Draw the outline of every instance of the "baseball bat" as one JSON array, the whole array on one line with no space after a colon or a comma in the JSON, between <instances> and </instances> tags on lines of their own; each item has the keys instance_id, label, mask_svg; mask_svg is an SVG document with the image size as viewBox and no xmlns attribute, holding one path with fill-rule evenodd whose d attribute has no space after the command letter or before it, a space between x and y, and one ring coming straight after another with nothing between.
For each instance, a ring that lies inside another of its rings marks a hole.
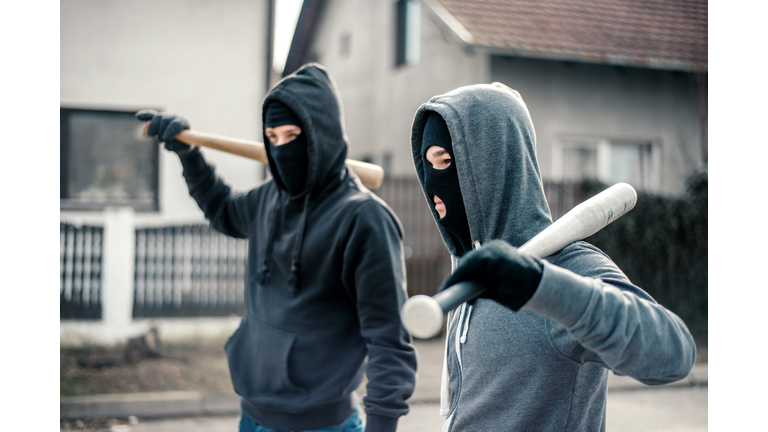
<instances>
[{"instance_id":1,"label":"baseball bat","mask_svg":"<svg viewBox=\"0 0 768 432\"><path fill-rule=\"evenodd\" d=\"M520 247L518 251L542 258L550 255L571 243L589 237L629 211L635 206L637 199L636 190L626 183L618 183L578 205ZM407 300L402 309L402 317L404 325L415 337L428 338L435 336L441 330L444 315L456 307L479 296L485 289L484 285L474 282L463 282L447 288L433 296L415 295Z\"/></svg>"},{"instance_id":2,"label":"baseball bat","mask_svg":"<svg viewBox=\"0 0 768 432\"><path fill-rule=\"evenodd\" d=\"M256 160L265 164L269 163L263 143L211 134L190 130L182 130L174 139L189 145L214 149ZM365 187L372 190L378 189L383 182L384 172L382 167L378 165L355 160L347 159L346 163L349 168L357 174ZM148 136L147 131L150 122L146 122L143 129L143 136Z\"/></svg>"}]
</instances>

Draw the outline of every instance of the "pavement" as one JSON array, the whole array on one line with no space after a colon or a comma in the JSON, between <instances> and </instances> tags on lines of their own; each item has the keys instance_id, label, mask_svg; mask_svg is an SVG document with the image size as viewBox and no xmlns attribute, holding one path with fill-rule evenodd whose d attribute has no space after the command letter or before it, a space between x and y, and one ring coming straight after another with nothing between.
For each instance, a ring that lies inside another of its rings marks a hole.
<instances>
[{"instance_id":1,"label":"pavement","mask_svg":"<svg viewBox=\"0 0 768 432\"><path fill-rule=\"evenodd\" d=\"M191 391L174 391L172 392L113 394L60 398L60 418L68 421L74 430L76 421L95 417L115 420L100 431L119 432L191 432L237 431L240 398L235 394L207 394ZM610 374L608 383L607 431L707 432L708 416L708 367L706 363L696 364L686 379L665 386L649 387L631 378ZM411 407L409 414L398 420L398 432L441 432L444 417L438 415L444 343L442 339L415 340L420 365L415 392L409 400ZM364 383L357 391L361 398L365 393ZM60 430L70 430L65 426Z\"/></svg>"}]
</instances>

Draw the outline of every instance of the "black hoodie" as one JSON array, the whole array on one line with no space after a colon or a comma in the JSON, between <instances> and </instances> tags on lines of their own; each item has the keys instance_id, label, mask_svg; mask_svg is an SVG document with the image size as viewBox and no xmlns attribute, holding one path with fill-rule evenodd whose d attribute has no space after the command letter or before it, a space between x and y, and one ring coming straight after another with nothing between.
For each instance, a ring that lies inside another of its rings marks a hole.
<instances>
[{"instance_id":1,"label":"black hoodie","mask_svg":"<svg viewBox=\"0 0 768 432\"><path fill-rule=\"evenodd\" d=\"M368 432L395 431L398 417L408 412L407 400L415 386L416 355L409 335L402 324L399 311L407 296L401 224L389 207L361 184L357 176L346 167L347 142L338 90L327 72L318 64L307 64L277 84L264 99L263 108L276 99L289 107L302 121L307 141L309 166L305 193L292 196L285 192L279 174L261 186L245 194L233 194L197 151L183 158L184 174L192 195L214 228L229 236L249 239L246 290L246 312L241 324L225 346L235 392L242 396L242 410L259 424L279 430L301 430L322 428L340 424L353 413L356 397L352 395L366 373L368 380L365 407ZM266 145L272 174L278 173Z\"/></svg>"}]
</instances>

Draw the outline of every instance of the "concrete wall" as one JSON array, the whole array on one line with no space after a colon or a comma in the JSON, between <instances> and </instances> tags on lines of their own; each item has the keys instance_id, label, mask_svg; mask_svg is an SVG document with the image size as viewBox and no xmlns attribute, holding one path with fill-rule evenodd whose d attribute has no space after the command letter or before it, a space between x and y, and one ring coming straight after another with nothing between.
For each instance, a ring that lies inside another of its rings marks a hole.
<instances>
[{"instance_id":1,"label":"concrete wall","mask_svg":"<svg viewBox=\"0 0 768 432\"><path fill-rule=\"evenodd\" d=\"M667 194L683 194L686 177L703 162L704 156L696 93L686 74L666 71L634 68L617 68L609 66L502 57L492 57L492 80L501 82L520 92L530 111L536 131L539 163L544 178L556 178L559 173L553 171L553 146L565 136L581 135L654 141L659 167L655 191Z\"/></svg>"},{"instance_id":2,"label":"concrete wall","mask_svg":"<svg viewBox=\"0 0 768 432\"><path fill-rule=\"evenodd\" d=\"M383 165L388 175L415 175L410 152L410 130L413 116L420 105L436 95L444 93L457 87L487 81L490 77L488 56L466 55L447 42L433 22L426 8L421 9L421 60L417 65L395 67L396 14L395 1L329 0L320 19L317 34L309 51L312 58L327 67L339 87L345 112L346 128L350 143L350 158L369 158L372 162ZM349 53L345 56L342 51L342 40L345 36L349 38Z\"/></svg>"},{"instance_id":3,"label":"concrete wall","mask_svg":"<svg viewBox=\"0 0 768 432\"><path fill-rule=\"evenodd\" d=\"M261 102L266 92L266 50L267 0L132 0L67 0L60 4L61 36L60 98L62 107L103 108L134 110L145 108L157 108L186 115L195 130L261 141ZM176 155L162 150L159 163L160 213L137 214L138 221L201 221L204 217L189 194L181 174L181 166ZM263 176L261 164L221 152L204 150L205 155L217 166L219 172L235 190L245 191L259 184ZM100 219L98 212L62 212L62 218Z\"/></svg>"}]
</instances>

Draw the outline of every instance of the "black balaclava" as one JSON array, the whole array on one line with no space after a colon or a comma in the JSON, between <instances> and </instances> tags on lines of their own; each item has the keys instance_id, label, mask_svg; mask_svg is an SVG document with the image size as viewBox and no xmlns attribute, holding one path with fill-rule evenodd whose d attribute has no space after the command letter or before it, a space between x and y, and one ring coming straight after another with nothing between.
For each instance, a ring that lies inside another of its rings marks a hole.
<instances>
[{"instance_id":1,"label":"black balaclava","mask_svg":"<svg viewBox=\"0 0 768 432\"><path fill-rule=\"evenodd\" d=\"M302 133L290 142L279 146L269 143L272 158L278 170L280 179L288 192L292 195L301 194L306 186L308 171L308 154L306 136L302 122L294 112L286 105L278 101L274 101L268 104L264 128L286 125L295 125L302 129Z\"/></svg>"},{"instance_id":2,"label":"black balaclava","mask_svg":"<svg viewBox=\"0 0 768 432\"><path fill-rule=\"evenodd\" d=\"M425 188L430 200L430 204L434 210L434 195L438 196L446 206L446 215L437 222L453 235L461 247L460 256L470 251L472 242L462 195L459 183L450 134L446 124L442 117L437 112L430 112L423 131L421 153L424 165ZM444 148L451 157L451 162L448 168L440 170L433 168L429 163L426 156L427 150L434 145Z\"/></svg>"}]
</instances>

